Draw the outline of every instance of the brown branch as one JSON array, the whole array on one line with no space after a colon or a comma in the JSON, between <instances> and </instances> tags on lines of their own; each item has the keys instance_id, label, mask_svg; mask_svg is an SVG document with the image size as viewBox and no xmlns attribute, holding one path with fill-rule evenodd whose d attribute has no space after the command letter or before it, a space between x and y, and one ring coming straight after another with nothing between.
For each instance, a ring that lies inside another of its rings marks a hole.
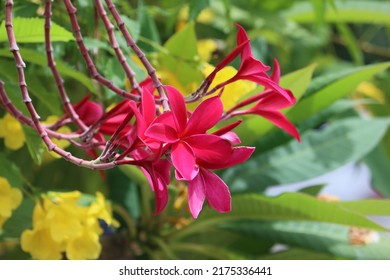
<instances>
[{"instance_id":1,"label":"brown branch","mask_svg":"<svg viewBox=\"0 0 390 280\"><path fill-rule=\"evenodd\" d=\"M45 26L44 24L45 32L45 46L47 59L49 68L50 68L56 84L64 107L64 110L75 124L83 131L87 130L88 127L84 124L82 120L81 120L71 104L64 86L64 82L58 70L57 69L55 61L53 55L53 51L51 41L51 19L52 11L51 13L52 8L51 4L52 0L46 0L44 15L45 19Z\"/></svg>"},{"instance_id":2,"label":"brown branch","mask_svg":"<svg viewBox=\"0 0 390 280\"><path fill-rule=\"evenodd\" d=\"M143 64L148 74L151 78L154 86L158 91L163 108L164 111L170 111L170 107L168 101L164 88L157 76L155 68L154 68L146 57L146 56L138 46L133 39L131 35L127 29L124 22L118 12L115 6L111 0L105 0L106 4L112 15L118 27L122 33L129 47L131 47Z\"/></svg>"},{"instance_id":3,"label":"brown branch","mask_svg":"<svg viewBox=\"0 0 390 280\"><path fill-rule=\"evenodd\" d=\"M52 151L74 164L92 169L109 169L121 164L137 164L137 162L130 159L119 161L115 161L104 163L95 160L93 161L88 161L74 156L70 153L60 148L54 144L44 126L40 123L40 118L35 108L29 95L24 73L24 69L26 66L19 51L12 25L12 16L13 0L6 0L6 18L5 23L10 49L14 57L18 74L19 87L21 92L23 102L25 105L31 117L31 121L30 121L14 110L15 115L24 120L28 124L32 126L39 134L49 151ZM3 82L0 82L1 101L8 105L5 106L12 111L11 101L9 99L5 98L6 94L3 86Z\"/></svg>"},{"instance_id":4,"label":"brown branch","mask_svg":"<svg viewBox=\"0 0 390 280\"><path fill-rule=\"evenodd\" d=\"M76 39L76 43L77 43L80 51L88 69L89 69L92 78L99 82L101 84L124 98L136 101L140 101L140 96L133 94L129 93L126 91L115 86L112 81L109 80L104 77L98 72L96 67L92 59L89 54L87 49L84 43L82 34L81 33L81 29L76 16L77 10L71 2L70 0L64 0L65 5L71 22L72 29Z\"/></svg>"},{"instance_id":5,"label":"brown branch","mask_svg":"<svg viewBox=\"0 0 390 280\"><path fill-rule=\"evenodd\" d=\"M122 66L131 85L132 89L133 89L138 92L139 95L141 95L141 90L138 83L135 78L135 74L134 72L127 62L126 58L121 50L114 33L114 26L109 19L101 1L99 0L95 0L95 2L97 9L99 15L103 22L108 35L111 46L114 50L118 60Z\"/></svg>"}]
</instances>

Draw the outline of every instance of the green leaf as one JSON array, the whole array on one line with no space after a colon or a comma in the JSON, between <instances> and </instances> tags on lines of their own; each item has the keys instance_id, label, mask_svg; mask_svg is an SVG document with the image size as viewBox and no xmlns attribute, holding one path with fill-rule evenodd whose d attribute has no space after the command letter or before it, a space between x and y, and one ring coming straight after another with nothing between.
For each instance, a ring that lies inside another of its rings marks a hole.
<instances>
[{"instance_id":1,"label":"green leaf","mask_svg":"<svg viewBox=\"0 0 390 280\"><path fill-rule=\"evenodd\" d=\"M82 84L92 93L96 93L96 90L90 78L81 72L75 70L71 67L64 63L60 61L56 61L57 68L61 75L69 77L74 79ZM47 60L45 55L39 52L33 50L27 49L22 49L21 51L24 61L35 64L41 66L45 68L47 67ZM13 58L13 56L9 49L0 49L0 56L9 58Z\"/></svg>"},{"instance_id":2,"label":"green leaf","mask_svg":"<svg viewBox=\"0 0 390 280\"><path fill-rule=\"evenodd\" d=\"M347 24L343 23L337 23L336 26L340 34L342 39L346 45L351 57L352 57L353 61L356 65L362 65L364 64L364 60L363 53L359 46L358 42L355 37L355 36Z\"/></svg>"},{"instance_id":3,"label":"green leaf","mask_svg":"<svg viewBox=\"0 0 390 280\"><path fill-rule=\"evenodd\" d=\"M377 146L372 152L365 157L364 161L370 169L372 181L372 186L382 195L386 197L390 197L390 163L385 151L382 146Z\"/></svg>"},{"instance_id":4,"label":"green leaf","mask_svg":"<svg viewBox=\"0 0 390 280\"><path fill-rule=\"evenodd\" d=\"M340 119L347 112L353 110L358 106L365 104L372 104L372 100L358 100L342 99L337 101L333 104L318 113L299 123L297 127L301 134L311 129L315 129L318 127L335 119ZM276 147L285 144L291 140L291 136L280 129L276 129L271 132L265 135L254 143L256 147L255 154L259 154Z\"/></svg>"},{"instance_id":5,"label":"green leaf","mask_svg":"<svg viewBox=\"0 0 390 280\"><path fill-rule=\"evenodd\" d=\"M351 201L345 201L333 202L338 205L340 205L339 206L359 214L369 216L390 216L390 200L380 199L363 199L365 200Z\"/></svg>"},{"instance_id":6,"label":"green leaf","mask_svg":"<svg viewBox=\"0 0 390 280\"><path fill-rule=\"evenodd\" d=\"M389 67L390 63L381 63L362 67L347 72L347 75L333 75L322 79L313 87L316 88L315 94L312 90L288 112L287 117L293 122L299 122L319 112L337 100L343 97L356 88L359 83L370 78L377 73L383 71Z\"/></svg>"},{"instance_id":7,"label":"green leaf","mask_svg":"<svg viewBox=\"0 0 390 280\"><path fill-rule=\"evenodd\" d=\"M255 156L246 162L237 166L230 168L224 172L223 177L224 181L229 185L232 191L263 191L266 187L274 185L291 183L310 179L322 175L346 164L360 159L368 153L379 143L387 129L389 124L390 119L376 119L364 120L357 118L348 118L330 123L327 127L321 130L315 130L309 131L303 134L301 140L303 142L291 141L285 145Z\"/></svg>"},{"instance_id":8,"label":"green leaf","mask_svg":"<svg viewBox=\"0 0 390 280\"><path fill-rule=\"evenodd\" d=\"M107 172L107 182L110 187L110 191L109 196L112 201L121 205L126 209L131 216L135 219L139 218L141 214L140 195L137 186L134 181L130 180L120 169L114 169ZM129 173L127 168L126 172Z\"/></svg>"},{"instance_id":9,"label":"green leaf","mask_svg":"<svg viewBox=\"0 0 390 280\"><path fill-rule=\"evenodd\" d=\"M267 133L273 128L275 127L272 123L265 119L257 116L250 116L237 128L237 132L242 138L245 143L251 143ZM311 80L312 75L316 65L313 64L301 69L288 74L282 77L280 83L282 87L290 89L294 94L297 99L301 98L308 86ZM282 111L286 113L292 108L288 108Z\"/></svg>"},{"instance_id":10,"label":"green leaf","mask_svg":"<svg viewBox=\"0 0 390 280\"><path fill-rule=\"evenodd\" d=\"M7 159L5 155L1 154L0 155L0 176L3 177L7 178L7 179L11 185L11 186L21 188L23 185L23 177L21 172L19 168L11 161Z\"/></svg>"},{"instance_id":11,"label":"green leaf","mask_svg":"<svg viewBox=\"0 0 390 280\"><path fill-rule=\"evenodd\" d=\"M140 38L146 38L146 41L151 41L152 43L156 43L161 46L161 39L156 25L150 13L147 8L142 5L139 5L138 12L139 16L138 20L140 24L140 34L142 34L142 37L140 35L138 44L141 49L145 52L150 52L154 51L154 47L150 44L143 42L145 41Z\"/></svg>"},{"instance_id":12,"label":"green leaf","mask_svg":"<svg viewBox=\"0 0 390 280\"><path fill-rule=\"evenodd\" d=\"M194 25L193 21L179 32L174 34L164 45L164 51L159 53L159 69L163 71L168 70L185 90L193 84L199 84L204 78L198 66L199 61L196 42L197 42ZM183 46L187 46L184 49ZM187 92L183 92L185 95Z\"/></svg>"},{"instance_id":13,"label":"green leaf","mask_svg":"<svg viewBox=\"0 0 390 280\"><path fill-rule=\"evenodd\" d=\"M390 2L370 1L340 0L338 1L334 1L334 5L337 9L327 9L323 19L327 22L336 23L334 22L351 23L383 24L389 25L390 21L389 13L390 13ZM305 2L298 2L284 15L289 19L299 23L311 23L316 22L316 14L309 3Z\"/></svg>"},{"instance_id":14,"label":"green leaf","mask_svg":"<svg viewBox=\"0 0 390 280\"><path fill-rule=\"evenodd\" d=\"M197 234L198 232L207 230L215 226L222 225L228 222L244 220L260 221L269 220L287 220L324 222L352 226L367 228L380 231L386 231L386 229L360 214L350 210L340 205L319 200L309 195L298 193L285 193L276 197L268 197L261 195L255 194L237 195L232 198L232 212L221 214L212 209L204 209L197 221L185 228L172 234L176 238L181 238L188 235Z\"/></svg>"},{"instance_id":15,"label":"green leaf","mask_svg":"<svg viewBox=\"0 0 390 280\"><path fill-rule=\"evenodd\" d=\"M56 90L52 92L50 86L44 84L45 81L33 74L26 72L26 79L28 82L28 86L31 93L37 99L42 102L51 114L59 116L63 114L63 112L61 104L59 95Z\"/></svg>"},{"instance_id":16,"label":"green leaf","mask_svg":"<svg viewBox=\"0 0 390 280\"><path fill-rule=\"evenodd\" d=\"M325 186L326 185L322 184L320 185L316 185L303 188L298 191L301 193L307 194L313 196L317 196Z\"/></svg>"},{"instance_id":17,"label":"green leaf","mask_svg":"<svg viewBox=\"0 0 390 280\"><path fill-rule=\"evenodd\" d=\"M333 256L332 255L327 253L310 250L294 247L293 248L289 247L287 250L279 251L279 252L262 255L261 255L256 259L263 260L327 260L338 259Z\"/></svg>"},{"instance_id":18,"label":"green leaf","mask_svg":"<svg viewBox=\"0 0 390 280\"><path fill-rule=\"evenodd\" d=\"M379 240L374 240L370 243L365 245L352 245L349 239L349 233L350 227L346 226L326 223L297 221L254 222L252 221L238 221L224 226L234 231L251 237L255 237L289 245L313 250L324 253L329 253L337 257L356 259L390 259L390 240L389 236L375 232L370 233Z\"/></svg>"},{"instance_id":19,"label":"green leaf","mask_svg":"<svg viewBox=\"0 0 390 280\"><path fill-rule=\"evenodd\" d=\"M196 1L190 1L189 6L189 20L195 20L201 11L206 8L210 5L209 0L198 0Z\"/></svg>"},{"instance_id":20,"label":"green leaf","mask_svg":"<svg viewBox=\"0 0 390 280\"><path fill-rule=\"evenodd\" d=\"M196 38L194 22L190 22L185 28L178 32L173 35L164 45L165 49L168 50L169 54L177 58L185 60L194 61L198 55L197 46L197 40Z\"/></svg>"},{"instance_id":21,"label":"green leaf","mask_svg":"<svg viewBox=\"0 0 390 280\"><path fill-rule=\"evenodd\" d=\"M26 138L26 142L28 149L29 152L32 158L36 164L40 165L42 161L42 156L46 149L43 142L42 138L40 137L38 132L28 126L23 126L23 130Z\"/></svg>"},{"instance_id":22,"label":"green leaf","mask_svg":"<svg viewBox=\"0 0 390 280\"><path fill-rule=\"evenodd\" d=\"M3 232L0 238L19 238L22 232L27 229L31 228L32 224L32 215L35 203L34 201L28 198L24 198L21 204L18 208L14 210L10 219L4 224L3 228Z\"/></svg>"},{"instance_id":23,"label":"green leaf","mask_svg":"<svg viewBox=\"0 0 390 280\"><path fill-rule=\"evenodd\" d=\"M45 20L41 18L13 18L13 27L16 39L18 43L41 43L45 41L44 24ZM74 39L73 34L62 27L52 22L51 33L51 42L60 41L67 42ZM0 28L0 42L7 42L8 40L5 25L5 21L2 21Z\"/></svg>"}]
</instances>

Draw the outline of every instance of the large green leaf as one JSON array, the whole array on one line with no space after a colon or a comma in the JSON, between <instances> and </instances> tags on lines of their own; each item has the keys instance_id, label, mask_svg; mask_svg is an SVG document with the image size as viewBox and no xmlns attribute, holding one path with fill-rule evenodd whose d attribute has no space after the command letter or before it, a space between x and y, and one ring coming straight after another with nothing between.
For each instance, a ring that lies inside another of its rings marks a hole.
<instances>
[{"instance_id":1,"label":"large green leaf","mask_svg":"<svg viewBox=\"0 0 390 280\"><path fill-rule=\"evenodd\" d=\"M81 72L75 70L71 67L64 63L60 61L56 61L56 65L59 72L63 75L74 79L84 85L90 92L95 93L96 90L90 78ZM46 55L36 51L29 49L21 49L21 53L25 62L29 62L47 68L47 62ZM13 56L9 49L0 49L0 56L3 57L12 58Z\"/></svg>"},{"instance_id":2,"label":"large green leaf","mask_svg":"<svg viewBox=\"0 0 390 280\"><path fill-rule=\"evenodd\" d=\"M13 27L16 39L18 43L41 43L45 41L44 25L45 21L43 18L13 18ZM60 41L67 42L74 39L73 34L62 27L52 22L51 31L51 41ZM7 42L8 40L5 25L5 21L3 21L0 26L0 42Z\"/></svg>"},{"instance_id":3,"label":"large green leaf","mask_svg":"<svg viewBox=\"0 0 390 280\"><path fill-rule=\"evenodd\" d=\"M355 109L358 105L369 104L373 102L369 100L360 100L342 99L335 102L335 103L316 114L301 122L297 126L297 128L301 134L302 134L311 129L314 129L321 126L322 124L327 123L335 119L340 119L347 112ZM282 130L280 129L276 129L269 133L268 133L259 139L253 144L256 146L255 154L259 154L276 147L285 144L291 140L291 136Z\"/></svg>"},{"instance_id":4,"label":"large green leaf","mask_svg":"<svg viewBox=\"0 0 390 280\"><path fill-rule=\"evenodd\" d=\"M0 176L7 178L7 179L11 185L11 186L21 188L23 184L23 177L21 172L19 168L11 161L7 159L5 155L1 154L0 155Z\"/></svg>"},{"instance_id":5,"label":"large green leaf","mask_svg":"<svg viewBox=\"0 0 390 280\"><path fill-rule=\"evenodd\" d=\"M276 197L268 197L256 194L238 195L232 197L232 212L222 214L210 209L205 209L201 214L197 221L180 231L173 233L173 237L178 238L196 233L200 231L204 231L209 229L213 226L220 225L227 222L243 220L253 220L257 221L272 220L291 220L310 221L325 222L367 228L382 231L387 230L362 215L337 204L321 201L312 196L301 193L285 193Z\"/></svg>"},{"instance_id":6,"label":"large green leaf","mask_svg":"<svg viewBox=\"0 0 390 280\"><path fill-rule=\"evenodd\" d=\"M390 164L389 159L386 155L385 150L382 145L379 145L369 154L365 157L364 161L370 169L372 184L375 189L382 195L386 197L390 197Z\"/></svg>"},{"instance_id":7,"label":"large green leaf","mask_svg":"<svg viewBox=\"0 0 390 280\"><path fill-rule=\"evenodd\" d=\"M322 175L346 164L360 159L374 148L382 138L388 127L390 119L375 119L365 120L353 117L340 120L331 123L325 128L321 130L313 130L303 134L301 138L302 142L292 141L285 145L255 156L246 162L237 166L230 168L223 173L223 178L233 191L263 191L266 187L274 185L291 183L310 179Z\"/></svg>"},{"instance_id":8,"label":"large green leaf","mask_svg":"<svg viewBox=\"0 0 390 280\"><path fill-rule=\"evenodd\" d=\"M374 75L386 69L390 66L389 62L383 63L366 66L360 68L356 71L352 70L338 76L334 75L330 76L325 79L320 80L316 86L317 91L310 94L305 98L304 98L298 103L288 112L287 117L293 122L299 122L319 112L337 100L345 96L356 88L359 83L370 78Z\"/></svg>"},{"instance_id":9,"label":"large green leaf","mask_svg":"<svg viewBox=\"0 0 390 280\"><path fill-rule=\"evenodd\" d=\"M14 210L10 219L6 221L4 225L2 234L0 234L0 238L19 238L22 232L27 229L31 228L32 222L32 217L33 209L35 204L34 201L28 198L24 198L20 206L15 210Z\"/></svg>"},{"instance_id":10,"label":"large green leaf","mask_svg":"<svg viewBox=\"0 0 390 280\"><path fill-rule=\"evenodd\" d=\"M197 42L194 23L189 23L186 27L172 36L164 45L164 50L159 53L159 68L164 73L165 69L169 71L179 83L179 84L185 88L190 85L195 84L200 84L204 77L198 66L199 62L196 42ZM184 95L190 92L183 92Z\"/></svg>"},{"instance_id":11,"label":"large green leaf","mask_svg":"<svg viewBox=\"0 0 390 280\"><path fill-rule=\"evenodd\" d=\"M334 0L336 9L328 8L324 16L324 21L329 22L356 23L379 24L383 24L390 25L390 19L389 15L390 11L390 2L370 1L340 0L335 2ZM300 23L312 23L316 21L316 14L309 2L297 2L285 15L290 19Z\"/></svg>"},{"instance_id":12,"label":"large green leaf","mask_svg":"<svg viewBox=\"0 0 390 280\"><path fill-rule=\"evenodd\" d=\"M42 76L36 75L36 73L31 73L27 70L25 74L28 83L28 87L30 94L34 96L33 99L36 98L45 105L45 106L51 114L58 115L62 115L61 104L59 100L59 94L55 92L51 92L51 86L45 85L43 79L42 81ZM17 73L15 69L15 64L11 61L4 58L0 58L0 62L1 66L0 71L1 78L10 80L15 85L19 84L18 83ZM10 90L6 91L13 102L15 106L16 104L13 92ZM21 100L19 87L16 92L19 100ZM7 82L6 85L7 89L8 89L9 85ZM23 103L23 106L18 108L25 107Z\"/></svg>"},{"instance_id":13,"label":"large green leaf","mask_svg":"<svg viewBox=\"0 0 390 280\"><path fill-rule=\"evenodd\" d=\"M280 83L282 87L290 89L294 94L297 99L300 99L306 90L311 80L312 75L316 65L313 64L301 69L288 74L282 77ZM257 116L251 116L246 119L237 129L238 133L241 137L245 143L249 143L253 142L263 135L270 131L274 126L272 123L265 119ZM288 112L292 108L288 108L283 111L284 113Z\"/></svg>"},{"instance_id":14,"label":"large green leaf","mask_svg":"<svg viewBox=\"0 0 390 280\"><path fill-rule=\"evenodd\" d=\"M355 259L390 259L390 236L376 232L371 232L372 236L378 239L363 245L357 245L351 244L349 233L350 227L346 226L326 223L297 221L284 221L264 222L241 221L232 223L225 226L236 232L261 239L271 240L275 242L314 250L325 253L329 253L339 257Z\"/></svg>"},{"instance_id":15,"label":"large green leaf","mask_svg":"<svg viewBox=\"0 0 390 280\"><path fill-rule=\"evenodd\" d=\"M27 146L30 154L32 158L36 164L40 165L42 161L42 157L43 153L47 150L44 145L43 141L38 132L28 126L23 126L23 130L25 135Z\"/></svg>"},{"instance_id":16,"label":"large green leaf","mask_svg":"<svg viewBox=\"0 0 390 280\"><path fill-rule=\"evenodd\" d=\"M196 38L194 22L191 22L184 28L180 31L174 34L163 46L169 51L169 54L174 56L174 57L186 60L194 60L198 54L196 42L197 42Z\"/></svg>"}]
</instances>

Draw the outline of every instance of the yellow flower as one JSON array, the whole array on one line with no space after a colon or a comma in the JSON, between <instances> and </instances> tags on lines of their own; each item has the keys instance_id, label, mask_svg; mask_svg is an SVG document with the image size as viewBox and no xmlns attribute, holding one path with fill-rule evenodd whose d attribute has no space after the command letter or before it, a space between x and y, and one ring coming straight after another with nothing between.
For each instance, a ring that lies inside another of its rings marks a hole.
<instances>
[{"instance_id":1,"label":"yellow flower","mask_svg":"<svg viewBox=\"0 0 390 280\"><path fill-rule=\"evenodd\" d=\"M119 223L112 218L112 211L101 192L96 194L96 201L87 206L82 206L78 204L81 197L81 193L77 191L66 193L49 193L42 197L42 203L37 203L34 209L33 218L33 229L24 231L21 237L21 244L24 251L28 252L36 259L61 259L64 255L69 259L97 259L101 252L101 245L99 241L99 236L104 232L99 224L99 219L103 220L110 226L118 227Z\"/></svg>"},{"instance_id":2,"label":"yellow flower","mask_svg":"<svg viewBox=\"0 0 390 280\"><path fill-rule=\"evenodd\" d=\"M18 120L13 117L9 114L8 113L1 119L0 120L0 138L4 138L4 143L6 147L12 150L16 150L20 149L23 145L25 141L25 136L21 125Z\"/></svg>"},{"instance_id":3,"label":"yellow flower","mask_svg":"<svg viewBox=\"0 0 390 280\"><path fill-rule=\"evenodd\" d=\"M41 224L42 225L31 230L26 230L22 233L21 238L21 246L24 251L29 252L34 259L49 260L55 260L62 259L62 252L64 248L64 243L59 243L53 240L51 235L50 228L45 227Z\"/></svg>"},{"instance_id":4,"label":"yellow flower","mask_svg":"<svg viewBox=\"0 0 390 280\"><path fill-rule=\"evenodd\" d=\"M102 248L99 240L99 236L96 232L92 231L87 228L84 228L79 236L71 240L67 243L66 254L68 258L74 260L93 259L97 259L99 256ZM79 249L82 248L82 250Z\"/></svg>"},{"instance_id":5,"label":"yellow flower","mask_svg":"<svg viewBox=\"0 0 390 280\"><path fill-rule=\"evenodd\" d=\"M176 31L179 31L184 28L188 21L189 13L189 6L184 6L179 12L178 16L178 20L176 26ZM206 8L201 11L198 15L196 19L196 21L202 23L207 24L211 23L214 19L214 13L210 8Z\"/></svg>"},{"instance_id":6,"label":"yellow flower","mask_svg":"<svg viewBox=\"0 0 390 280\"><path fill-rule=\"evenodd\" d=\"M217 43L214 41L216 40L208 39L204 39L202 40L198 40L197 43L197 48L199 56L201 60L202 61L206 62L210 60L213 53L213 52L217 50Z\"/></svg>"},{"instance_id":7,"label":"yellow flower","mask_svg":"<svg viewBox=\"0 0 390 280\"><path fill-rule=\"evenodd\" d=\"M96 194L96 201L91 204L88 210L88 215L97 219L99 219L103 220L109 225L114 227L118 227L119 226L119 222L112 218L112 209L111 204L108 203L105 199L102 193L98 192Z\"/></svg>"},{"instance_id":8,"label":"yellow flower","mask_svg":"<svg viewBox=\"0 0 390 280\"><path fill-rule=\"evenodd\" d=\"M3 177L0 177L0 229L2 229L2 227L5 222L11 215L13 210L15 209L21 204L23 195L21 191L20 190L16 188L12 188L9 183L8 180Z\"/></svg>"}]
</instances>

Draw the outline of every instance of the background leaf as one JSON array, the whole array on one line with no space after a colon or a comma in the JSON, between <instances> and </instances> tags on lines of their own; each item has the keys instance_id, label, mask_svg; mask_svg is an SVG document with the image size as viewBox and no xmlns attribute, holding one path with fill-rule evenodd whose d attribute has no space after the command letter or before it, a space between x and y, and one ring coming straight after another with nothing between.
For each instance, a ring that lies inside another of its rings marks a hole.
<instances>
[{"instance_id":1,"label":"background leaf","mask_svg":"<svg viewBox=\"0 0 390 280\"><path fill-rule=\"evenodd\" d=\"M383 71L389 67L390 63L380 63L359 68L346 76L341 75L338 79L331 82L322 87L309 97L303 99L288 112L287 117L293 122L298 122L319 112L337 100L345 96L353 90L354 90L359 83L368 79L377 73Z\"/></svg>"},{"instance_id":2,"label":"background leaf","mask_svg":"<svg viewBox=\"0 0 390 280\"><path fill-rule=\"evenodd\" d=\"M204 231L216 226L232 221L247 220L257 221L272 220L289 220L312 221L332 223L367 228L382 231L386 231L386 229L360 214L350 210L337 204L321 201L311 196L301 193L285 193L276 197L268 197L256 194L238 195L234 196L232 202L232 212L226 213L222 215L211 209L205 209L201 214L197 221L183 229L171 235L175 238L181 238L188 235L196 234L200 231Z\"/></svg>"},{"instance_id":3,"label":"background leaf","mask_svg":"<svg viewBox=\"0 0 390 280\"><path fill-rule=\"evenodd\" d=\"M222 177L229 186L232 191L263 191L266 187L274 185L291 183L313 178L331 171L346 164L360 159L374 148L379 142L388 128L389 123L389 119L381 119L363 120L359 118L348 118L330 124L322 130L313 130L303 134L301 138L302 142L292 141L285 145L253 157L244 163L229 169L224 172ZM370 138L365 136L370 135Z\"/></svg>"},{"instance_id":4,"label":"background leaf","mask_svg":"<svg viewBox=\"0 0 390 280\"><path fill-rule=\"evenodd\" d=\"M358 245L351 244L349 233L350 228L346 226L326 223L311 222L293 221L259 222L242 221L233 223L224 226L236 232L261 239L271 240L276 243L280 243L303 248L327 253L344 258L355 259L390 259L390 239L388 235L372 232L373 237L377 239L368 244ZM298 260L301 257L296 256Z\"/></svg>"},{"instance_id":5,"label":"background leaf","mask_svg":"<svg viewBox=\"0 0 390 280\"><path fill-rule=\"evenodd\" d=\"M36 164L40 165L42 161L42 157L43 153L48 150L45 147L42 139L36 131L28 126L23 126L23 130L26 138L26 143L30 154L32 158Z\"/></svg>"},{"instance_id":6,"label":"background leaf","mask_svg":"<svg viewBox=\"0 0 390 280\"><path fill-rule=\"evenodd\" d=\"M316 66L314 64L308 66L304 68L293 72L286 75L281 78L281 86L289 89L293 92L298 101L301 98L310 82L314 70ZM270 131L275 126L270 122L264 118L260 118L257 116L252 116L247 118L237 129L237 133L242 136L243 139L245 139L246 144L252 143L260 137ZM288 112L292 108L288 108L283 111L284 113Z\"/></svg>"},{"instance_id":7,"label":"background leaf","mask_svg":"<svg viewBox=\"0 0 390 280\"><path fill-rule=\"evenodd\" d=\"M45 41L44 36L44 24L45 20L42 18L13 18L13 27L16 39L18 43L41 43ZM62 27L52 22L51 31L51 41L58 41L67 42L74 39L73 34ZM3 21L0 26L0 42L7 42L8 40L5 27L5 21Z\"/></svg>"}]
</instances>

